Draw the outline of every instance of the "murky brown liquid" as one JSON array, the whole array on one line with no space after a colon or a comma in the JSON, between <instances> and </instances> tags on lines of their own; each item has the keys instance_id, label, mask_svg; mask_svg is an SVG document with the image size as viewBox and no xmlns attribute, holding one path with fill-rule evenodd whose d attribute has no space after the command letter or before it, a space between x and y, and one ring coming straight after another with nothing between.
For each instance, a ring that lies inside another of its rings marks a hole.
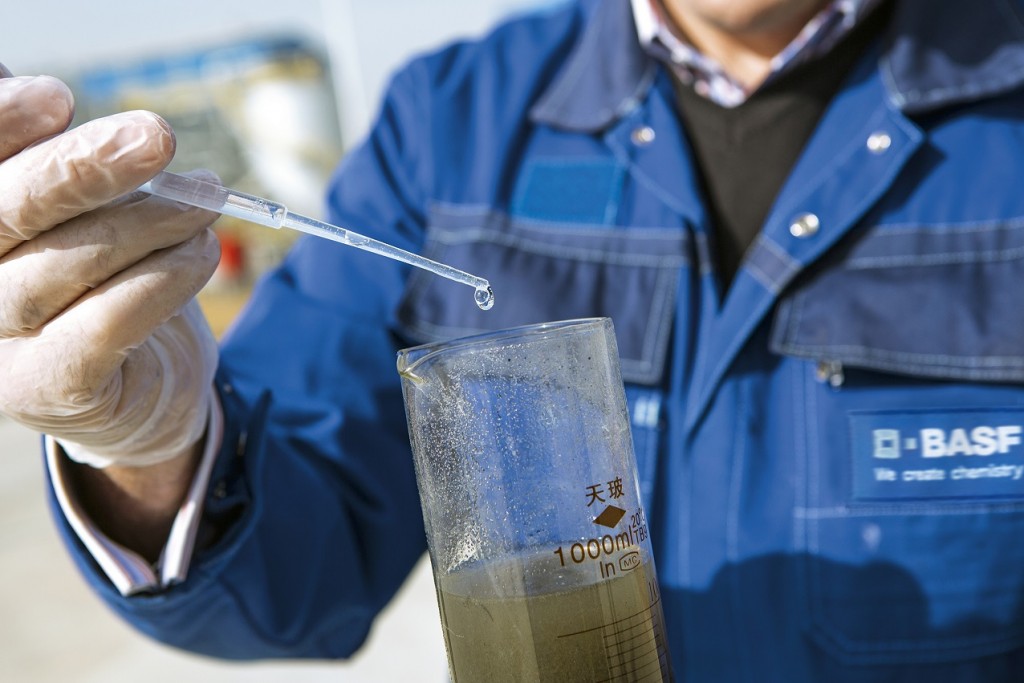
<instances>
[{"instance_id":1,"label":"murky brown liquid","mask_svg":"<svg viewBox=\"0 0 1024 683\"><path fill-rule=\"evenodd\" d=\"M636 568L609 579L575 589L525 597L505 598L487 597L479 587L488 585L485 572L478 570L479 575L466 577L464 572L442 579L438 594L452 674L455 683L480 683L533 681L571 683L646 681L672 681L661 607L656 587L648 584L647 563ZM459 586L474 586L473 595L460 594Z\"/></svg>"}]
</instances>

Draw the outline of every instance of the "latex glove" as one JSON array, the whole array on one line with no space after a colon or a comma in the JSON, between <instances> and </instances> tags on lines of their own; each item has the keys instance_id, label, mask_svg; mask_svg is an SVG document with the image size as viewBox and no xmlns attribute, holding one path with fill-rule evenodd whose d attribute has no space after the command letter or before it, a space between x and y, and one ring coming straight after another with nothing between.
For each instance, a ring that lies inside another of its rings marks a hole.
<instances>
[{"instance_id":1,"label":"latex glove","mask_svg":"<svg viewBox=\"0 0 1024 683\"><path fill-rule=\"evenodd\" d=\"M219 259L219 247L209 227L216 215L130 191L163 169L174 155L174 132L157 116L147 112L130 112L92 121L67 131L74 105L69 90L55 78L0 78L0 378L0 412L29 427L56 436L71 457L95 466L152 464L184 453L201 438L206 423L217 355L216 344L193 298L211 276Z\"/></svg>"}]
</instances>

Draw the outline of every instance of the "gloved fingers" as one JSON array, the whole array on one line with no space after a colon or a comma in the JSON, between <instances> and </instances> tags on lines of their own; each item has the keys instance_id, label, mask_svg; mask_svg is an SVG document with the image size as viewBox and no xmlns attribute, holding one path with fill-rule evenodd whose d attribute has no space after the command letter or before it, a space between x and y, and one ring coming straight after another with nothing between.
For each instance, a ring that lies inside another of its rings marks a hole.
<instances>
[{"instance_id":1,"label":"gloved fingers","mask_svg":"<svg viewBox=\"0 0 1024 683\"><path fill-rule=\"evenodd\" d=\"M61 351L65 340L43 339L43 347L26 337L0 341L0 360L5 361L9 371L0 385L0 410L31 428L57 437L71 458L100 468L117 463L143 467L181 454L202 436L206 423L218 357L216 341L195 298L176 315L159 327L142 345L125 353L122 363L99 384L87 387L70 379L82 373L81 356ZM50 363L37 364L51 355Z\"/></svg>"},{"instance_id":2,"label":"gloved fingers","mask_svg":"<svg viewBox=\"0 0 1024 683\"><path fill-rule=\"evenodd\" d=\"M213 223L218 215L135 192L119 201L79 216L18 246L0 260L0 327L0 338L17 336L38 329L83 295L150 254L188 240Z\"/></svg>"},{"instance_id":3,"label":"gloved fingers","mask_svg":"<svg viewBox=\"0 0 1024 683\"><path fill-rule=\"evenodd\" d=\"M30 77L10 77L10 73L4 69L0 76L0 161L7 159L38 141L60 134L70 125L74 110L73 96L67 86L57 79L48 76Z\"/></svg>"},{"instance_id":4,"label":"gloved fingers","mask_svg":"<svg viewBox=\"0 0 1024 683\"><path fill-rule=\"evenodd\" d=\"M5 253L24 241L129 192L152 177L169 163L174 154L174 138L172 130L161 118L149 112L133 111L94 120L26 149L0 164L0 254Z\"/></svg>"},{"instance_id":5,"label":"gloved fingers","mask_svg":"<svg viewBox=\"0 0 1024 683\"><path fill-rule=\"evenodd\" d=\"M181 453L201 438L206 425L213 379L218 359L216 340L194 298L183 310L158 328L143 345L130 351L107 389L97 394L73 427L64 422L58 426L66 453L75 460L97 466L119 463L140 466L155 463ZM96 428L96 418L107 425L118 425L118 428ZM77 447L68 441L89 442L88 448ZM154 382L154 378L163 378L163 385Z\"/></svg>"},{"instance_id":6,"label":"gloved fingers","mask_svg":"<svg viewBox=\"0 0 1024 683\"><path fill-rule=\"evenodd\" d=\"M90 291L43 328L38 335L44 347L52 340L65 340L56 345L65 347L63 357L55 360L58 364L49 381L58 396L90 396L107 385L131 351L144 343L155 330L177 313L196 295L213 274L219 259L219 245L212 231L208 229L181 244L155 252L116 275L99 287ZM171 378L153 377L152 382L171 381Z\"/></svg>"}]
</instances>

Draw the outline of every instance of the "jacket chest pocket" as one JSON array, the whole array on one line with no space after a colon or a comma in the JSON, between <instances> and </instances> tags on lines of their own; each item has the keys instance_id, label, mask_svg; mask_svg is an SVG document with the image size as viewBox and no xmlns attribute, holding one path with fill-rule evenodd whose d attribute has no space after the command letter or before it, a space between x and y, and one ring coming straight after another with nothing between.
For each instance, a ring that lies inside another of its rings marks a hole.
<instances>
[{"instance_id":1,"label":"jacket chest pocket","mask_svg":"<svg viewBox=\"0 0 1024 683\"><path fill-rule=\"evenodd\" d=\"M793 293L779 306L773 331L772 350L813 362L792 364L802 425L797 425L801 484L795 519L804 610L809 633L817 643L840 660L855 664L961 662L1018 649L1024 644L1024 380L1024 307L1014 302L1024 277L1024 262L1016 245L1020 230L994 224L987 229L907 232L865 239Z\"/></svg>"}]
</instances>

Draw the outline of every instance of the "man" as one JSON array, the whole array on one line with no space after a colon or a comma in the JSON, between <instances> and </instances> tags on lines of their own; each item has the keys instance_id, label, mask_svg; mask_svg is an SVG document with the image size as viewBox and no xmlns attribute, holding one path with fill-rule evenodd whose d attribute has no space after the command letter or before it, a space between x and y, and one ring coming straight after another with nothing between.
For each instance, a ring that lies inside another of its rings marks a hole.
<instances>
[{"instance_id":1,"label":"man","mask_svg":"<svg viewBox=\"0 0 1024 683\"><path fill-rule=\"evenodd\" d=\"M52 80L0 80L2 225L3 411L45 433L63 534L87 578L105 600L135 626L171 644L223 657L342 657L353 652L424 547L394 359L399 346L529 322L608 314L615 323L676 676L686 681L1011 681L1024 669L1024 476L1024 321L1015 295L1024 274L1024 195L1017 187L1024 174L1024 22L1019 7L1003 0L973 2L774 0L590 0L511 21L478 42L459 44L414 62L395 76L369 139L343 161L329 190L330 220L485 276L498 296L493 311L479 312L461 287L378 258L304 240L263 283L221 350L213 392L214 349L193 307L175 316L209 276L216 258L207 214L125 194L168 162L173 148L169 130L149 114L115 116L58 136L70 117L69 95Z\"/></svg>"}]
</instances>

